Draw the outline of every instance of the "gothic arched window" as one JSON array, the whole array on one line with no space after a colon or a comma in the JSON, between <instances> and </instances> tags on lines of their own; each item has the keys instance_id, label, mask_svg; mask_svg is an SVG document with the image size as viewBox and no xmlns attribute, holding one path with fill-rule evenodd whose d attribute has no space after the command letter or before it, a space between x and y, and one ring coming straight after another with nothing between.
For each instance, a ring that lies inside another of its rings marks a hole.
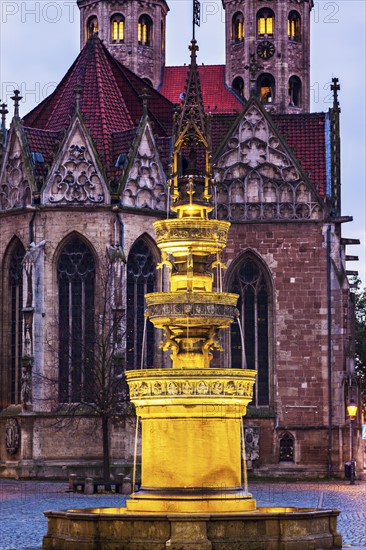
<instances>
[{"instance_id":1,"label":"gothic arched window","mask_svg":"<svg viewBox=\"0 0 366 550\"><path fill-rule=\"evenodd\" d=\"M144 357L144 367L150 368L153 367L154 357L154 328L150 321L146 321L146 333L144 338L145 314L145 301L144 297L146 293L154 292L155 286L155 281L154 277L155 269L155 263L151 252L143 239L139 239L132 247L128 257L127 268L127 369L137 369L141 367L141 354L143 351ZM145 345L143 350L143 341Z\"/></svg>"},{"instance_id":2,"label":"gothic arched window","mask_svg":"<svg viewBox=\"0 0 366 550\"><path fill-rule=\"evenodd\" d=\"M274 34L274 13L271 9L267 8L263 8L258 11L257 16L257 36L260 38L265 37L269 38L273 38Z\"/></svg>"},{"instance_id":3,"label":"gothic arched window","mask_svg":"<svg viewBox=\"0 0 366 550\"><path fill-rule=\"evenodd\" d=\"M239 76L235 78L232 83L232 88L233 90L239 97L244 98L244 82L242 77Z\"/></svg>"},{"instance_id":4,"label":"gothic arched window","mask_svg":"<svg viewBox=\"0 0 366 550\"><path fill-rule=\"evenodd\" d=\"M149 16L144 14L140 16L138 23L138 42L140 45L149 46L152 44L153 32L153 24L152 20Z\"/></svg>"},{"instance_id":5,"label":"gothic arched window","mask_svg":"<svg viewBox=\"0 0 366 550\"><path fill-rule=\"evenodd\" d=\"M282 436L279 443L279 462L294 462L294 437L290 433L286 432Z\"/></svg>"},{"instance_id":6,"label":"gothic arched window","mask_svg":"<svg viewBox=\"0 0 366 550\"><path fill-rule=\"evenodd\" d=\"M269 406L269 350L270 346L269 337L270 330L269 313L269 287L264 270L260 263L248 255L238 266L234 273L230 287L230 292L239 294L238 307L243 334L245 356L247 368L257 370L257 378L254 389L253 406ZM238 323L233 323L231 327L231 368L242 368L243 343Z\"/></svg>"},{"instance_id":7,"label":"gothic arched window","mask_svg":"<svg viewBox=\"0 0 366 550\"><path fill-rule=\"evenodd\" d=\"M301 40L301 19L300 14L296 11L292 10L289 14L288 19L288 35L289 39L298 42L302 41Z\"/></svg>"},{"instance_id":8,"label":"gothic arched window","mask_svg":"<svg viewBox=\"0 0 366 550\"><path fill-rule=\"evenodd\" d=\"M260 76L257 81L257 92L260 99L264 104L272 104L275 100L275 82L274 78L271 74L265 73Z\"/></svg>"},{"instance_id":9,"label":"gothic arched window","mask_svg":"<svg viewBox=\"0 0 366 550\"><path fill-rule=\"evenodd\" d=\"M8 399L11 404L18 404L20 401L21 365L22 356L23 316L23 270L22 263L25 253L25 249L19 241L13 250L10 260L8 280L9 282L9 297L10 301L9 316L9 331L10 335L9 348L10 353L9 358L8 385Z\"/></svg>"},{"instance_id":10,"label":"gothic arched window","mask_svg":"<svg viewBox=\"0 0 366 550\"><path fill-rule=\"evenodd\" d=\"M93 16L88 19L87 28L87 39L90 39L93 35L98 33L99 30L98 25L98 18L95 16Z\"/></svg>"},{"instance_id":11,"label":"gothic arched window","mask_svg":"<svg viewBox=\"0 0 366 550\"><path fill-rule=\"evenodd\" d=\"M91 386L90 381L93 375L93 361L95 338L95 311L94 307L95 285L95 264L92 252L86 244L78 237L74 237L63 248L60 254L57 267L58 281L59 333L59 402L71 402L77 403L89 399Z\"/></svg>"},{"instance_id":12,"label":"gothic arched window","mask_svg":"<svg viewBox=\"0 0 366 550\"><path fill-rule=\"evenodd\" d=\"M244 19L243 14L240 12L236 12L233 17L232 22L232 36L234 41L237 42L241 42L243 41L245 36Z\"/></svg>"},{"instance_id":13,"label":"gothic arched window","mask_svg":"<svg viewBox=\"0 0 366 550\"><path fill-rule=\"evenodd\" d=\"M289 80L288 90L289 92L289 105L291 106L300 107L301 105L301 88L302 88L300 79L296 76L292 76Z\"/></svg>"},{"instance_id":14,"label":"gothic arched window","mask_svg":"<svg viewBox=\"0 0 366 550\"><path fill-rule=\"evenodd\" d=\"M112 16L111 21L111 41L114 42L123 42L125 38L125 20L122 14L116 14Z\"/></svg>"}]
</instances>

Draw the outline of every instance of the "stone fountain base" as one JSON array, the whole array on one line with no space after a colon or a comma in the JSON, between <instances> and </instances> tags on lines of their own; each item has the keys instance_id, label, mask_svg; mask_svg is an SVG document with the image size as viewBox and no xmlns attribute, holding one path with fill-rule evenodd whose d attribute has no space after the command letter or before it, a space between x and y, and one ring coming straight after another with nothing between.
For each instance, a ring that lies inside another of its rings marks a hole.
<instances>
[{"instance_id":1,"label":"stone fountain base","mask_svg":"<svg viewBox=\"0 0 366 550\"><path fill-rule=\"evenodd\" d=\"M48 521L48 532L43 541L43 550L229 550L320 550L342 548L342 537L337 531L337 517L340 512L335 510L283 508L258 508L255 512L224 514L187 515L183 514L128 514L124 508L93 509L44 512Z\"/></svg>"}]
</instances>

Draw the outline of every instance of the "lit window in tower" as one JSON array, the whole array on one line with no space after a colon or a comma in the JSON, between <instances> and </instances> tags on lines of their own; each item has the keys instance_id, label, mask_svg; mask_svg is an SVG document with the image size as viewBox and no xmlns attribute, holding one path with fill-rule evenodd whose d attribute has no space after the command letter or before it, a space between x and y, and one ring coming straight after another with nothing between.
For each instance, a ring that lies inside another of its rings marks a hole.
<instances>
[{"instance_id":1,"label":"lit window in tower","mask_svg":"<svg viewBox=\"0 0 366 550\"><path fill-rule=\"evenodd\" d=\"M123 16L119 15L117 15L112 18L111 33L113 42L123 42L124 40L124 36L125 24Z\"/></svg>"},{"instance_id":2,"label":"lit window in tower","mask_svg":"<svg viewBox=\"0 0 366 550\"><path fill-rule=\"evenodd\" d=\"M99 29L98 26L98 21L97 17L93 16L94 17L89 18L87 26L87 39L90 39L94 34L98 34Z\"/></svg>"},{"instance_id":3,"label":"lit window in tower","mask_svg":"<svg viewBox=\"0 0 366 550\"><path fill-rule=\"evenodd\" d=\"M244 21L243 14L239 12L237 12L234 16L233 18L232 31L233 40L236 42L240 42L244 40L245 34Z\"/></svg>"},{"instance_id":4,"label":"lit window in tower","mask_svg":"<svg viewBox=\"0 0 366 550\"><path fill-rule=\"evenodd\" d=\"M138 43L141 45L149 46L151 45L152 37L152 21L150 17L146 15L144 15L140 17L138 24Z\"/></svg>"},{"instance_id":5,"label":"lit window in tower","mask_svg":"<svg viewBox=\"0 0 366 550\"><path fill-rule=\"evenodd\" d=\"M301 19L299 13L295 11L291 11L288 18L288 34L289 40L291 40L299 42L301 39Z\"/></svg>"},{"instance_id":6,"label":"lit window in tower","mask_svg":"<svg viewBox=\"0 0 366 550\"><path fill-rule=\"evenodd\" d=\"M258 79L257 84L257 88L259 97L263 104L268 104L273 103L275 99L275 80L271 74L266 73L261 75Z\"/></svg>"},{"instance_id":7,"label":"lit window in tower","mask_svg":"<svg viewBox=\"0 0 366 550\"><path fill-rule=\"evenodd\" d=\"M257 15L257 29L258 37L273 37L274 33L274 14L272 10L268 9L261 9Z\"/></svg>"}]
</instances>

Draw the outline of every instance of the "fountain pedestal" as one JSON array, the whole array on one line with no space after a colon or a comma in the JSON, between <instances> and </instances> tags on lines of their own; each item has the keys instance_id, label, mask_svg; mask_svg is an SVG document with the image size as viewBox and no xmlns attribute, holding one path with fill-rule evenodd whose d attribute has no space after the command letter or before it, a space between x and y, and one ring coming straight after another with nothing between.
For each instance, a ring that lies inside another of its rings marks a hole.
<instances>
[{"instance_id":1,"label":"fountain pedestal","mask_svg":"<svg viewBox=\"0 0 366 550\"><path fill-rule=\"evenodd\" d=\"M132 495L126 506L128 512L215 513L221 512L228 513L255 510L255 502L244 486L243 481L244 464L242 458L242 418L246 412L246 406L252 397L252 389L255 379L255 372L247 370L221 369L154 369L147 371L131 371L126 374L130 388L131 400L135 403L137 415L142 418L142 442L141 489Z\"/></svg>"}]
</instances>

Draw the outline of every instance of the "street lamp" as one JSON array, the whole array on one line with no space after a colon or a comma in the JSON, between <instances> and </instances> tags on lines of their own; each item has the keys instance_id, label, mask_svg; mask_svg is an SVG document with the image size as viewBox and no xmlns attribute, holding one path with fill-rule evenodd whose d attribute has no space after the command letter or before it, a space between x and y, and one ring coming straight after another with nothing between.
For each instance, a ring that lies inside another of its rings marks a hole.
<instances>
[{"instance_id":1,"label":"street lamp","mask_svg":"<svg viewBox=\"0 0 366 550\"><path fill-rule=\"evenodd\" d=\"M350 419L351 441L351 469L350 484L353 485L355 484L355 470L354 447L354 424L357 413L358 408L353 398L352 398L348 404L347 409L348 415Z\"/></svg>"}]
</instances>

